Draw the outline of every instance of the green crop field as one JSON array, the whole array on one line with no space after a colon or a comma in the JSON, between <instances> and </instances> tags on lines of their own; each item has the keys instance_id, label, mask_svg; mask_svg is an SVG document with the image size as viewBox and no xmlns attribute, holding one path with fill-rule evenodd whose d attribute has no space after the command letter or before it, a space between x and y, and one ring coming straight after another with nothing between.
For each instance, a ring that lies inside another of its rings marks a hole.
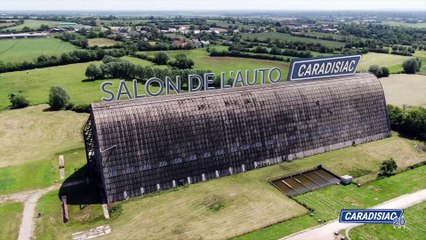
<instances>
[{"instance_id":1,"label":"green crop field","mask_svg":"<svg viewBox=\"0 0 426 240\"><path fill-rule=\"evenodd\" d=\"M359 187L353 184L348 186L337 185L333 185L326 188L300 195L295 197L296 200L314 209L313 216L305 215L278 224L258 231L253 232L244 236L237 238L241 240L264 239L264 240L280 238L302 230L319 224L318 222L334 220L338 218L341 209L368 208L401 195L417 191L426 188L426 165L418 168L401 173L391 177L375 181ZM391 238L394 232L388 231L381 231L382 235L368 235L369 237L364 239L406 239L404 238ZM377 238L370 238L374 236Z\"/></svg>"},{"instance_id":2,"label":"green crop field","mask_svg":"<svg viewBox=\"0 0 426 240\"><path fill-rule=\"evenodd\" d=\"M351 204L351 199L346 196L352 196L358 201L366 199L365 206L369 206L379 194L371 190L370 186L381 187L384 193L377 202L424 187L426 183L424 180L426 167L399 174L394 177L369 184L361 188L350 186L334 186L315 192L322 196L313 206L318 208L318 214L314 218L306 216L307 210L288 198L269 184L268 180L316 166L321 164L339 175L350 174L356 177L359 182L376 178L381 161L393 157L401 168L423 161L426 154L418 152L414 147L415 141L402 138L395 132L393 137L382 140L309 157L264 168L189 186L136 198L120 203L124 212L119 216L113 216L112 220L105 220L101 217L102 213L100 205L91 205L81 210L79 205L69 205L72 220L65 225L56 220L61 216L60 208L51 208L59 204L58 193L54 192L42 198L37 211L44 212L44 216L37 224L36 230L38 238L67 239L74 232L85 230L108 222L113 228L112 234L105 239L125 238L130 239L141 237L152 239L184 238L223 239L242 234L274 224L271 229L279 228L276 232L267 227L259 236L257 231L246 236L250 239L277 239L283 232L290 233L305 227L317 224L316 218L334 218L335 208L329 205L319 206L323 199L333 198L335 194L343 194L339 199L333 200ZM310 204L313 195L302 195L300 198ZM408 181L407 177L416 179L413 185ZM295 216L294 220L284 221ZM328 209L330 213L322 213ZM138 228L133 227L137 222Z\"/></svg>"},{"instance_id":3,"label":"green crop field","mask_svg":"<svg viewBox=\"0 0 426 240\"><path fill-rule=\"evenodd\" d=\"M387 67L391 70L394 70L393 72L397 70L402 71L402 64L404 61L414 57L407 56L403 56L390 54L376 53L371 52L366 54L362 55L361 62L358 68L358 71L365 72L368 70L371 65L378 65L382 67Z\"/></svg>"},{"instance_id":4,"label":"green crop field","mask_svg":"<svg viewBox=\"0 0 426 240\"><path fill-rule=\"evenodd\" d=\"M383 24L393 26L405 27L418 28L426 28L426 22L418 23L409 23L401 22L389 21L388 21L380 23Z\"/></svg>"},{"instance_id":5,"label":"green crop field","mask_svg":"<svg viewBox=\"0 0 426 240\"><path fill-rule=\"evenodd\" d=\"M356 240L361 240L365 239L372 240L379 240L386 236L386 239L391 240L408 239L415 240L419 240L424 239L426 232L426 202L424 202L406 209L405 210L403 216L406 221L406 228L395 228L391 225L387 224L373 224L363 225L355 228L350 231L350 235L351 239Z\"/></svg>"},{"instance_id":6,"label":"green crop field","mask_svg":"<svg viewBox=\"0 0 426 240\"><path fill-rule=\"evenodd\" d=\"M28 98L31 104L47 103L49 90L51 86L59 86L65 88L70 94L72 102L76 104L88 104L94 102L100 101L104 94L100 90L101 81L86 81L85 70L90 63L80 63L69 65L14 72L0 74L0 84L5 87L0 89L0 109L6 109L10 104L8 98L9 93L21 93ZM288 71L288 63L284 62L243 58L219 57L209 57L206 51L202 50L191 50L185 51L169 51L169 55L173 56L181 52L186 54L195 61L195 69L200 69L211 70L217 73L241 70L251 70L263 67L279 67L284 70L282 79L285 79ZM155 65L148 61L130 57L124 57L124 59L146 66L153 66ZM119 79L107 79L117 86ZM144 92L144 88L140 88L140 93ZM156 67L167 67L165 66L154 66ZM148 54L154 54L152 51Z\"/></svg>"},{"instance_id":7,"label":"green crop field","mask_svg":"<svg viewBox=\"0 0 426 240\"><path fill-rule=\"evenodd\" d=\"M96 47L94 46L103 47L108 47L113 46L120 43L120 42L111 39L105 38L93 38L88 40L89 46L90 47Z\"/></svg>"},{"instance_id":8,"label":"green crop field","mask_svg":"<svg viewBox=\"0 0 426 240\"><path fill-rule=\"evenodd\" d=\"M8 28L6 29L11 30L21 30L25 27L28 27L32 29L38 29L42 24L47 25L50 27L55 27L59 25L61 23L56 21L38 20L25 20L23 24L16 26Z\"/></svg>"},{"instance_id":9,"label":"green crop field","mask_svg":"<svg viewBox=\"0 0 426 240\"><path fill-rule=\"evenodd\" d=\"M106 20L96 19L97 25L112 26L120 26L124 24L125 25L131 25L144 24L153 20L130 20L122 19L110 20Z\"/></svg>"},{"instance_id":10,"label":"green crop field","mask_svg":"<svg viewBox=\"0 0 426 240\"><path fill-rule=\"evenodd\" d=\"M343 35L330 33L318 32L304 32L299 34L303 34L307 36L320 37L331 37L338 40L359 38L360 39L367 40L367 38L363 38L355 37L351 35ZM293 34L297 34L299 33L295 33Z\"/></svg>"},{"instance_id":11,"label":"green crop field","mask_svg":"<svg viewBox=\"0 0 426 240\"><path fill-rule=\"evenodd\" d=\"M31 61L35 59L41 55L51 56L52 55L59 56L63 53L70 52L78 48L73 45L54 38L44 38L42 39L24 39L4 40L0 40L0 62L6 63L11 62L16 62Z\"/></svg>"},{"instance_id":12,"label":"green crop field","mask_svg":"<svg viewBox=\"0 0 426 240\"><path fill-rule=\"evenodd\" d=\"M289 63L280 61L265 60L250 58L219 57L210 57L208 52L204 49L197 49L193 50L184 50L166 51L172 60L177 54L182 53L186 54L188 58L192 59L195 62L194 69L206 70L210 70L217 74L224 72L227 74L231 71L243 70L250 70L251 72L255 69L261 68L265 68L280 67L283 71L282 80L286 79L289 67ZM143 52L143 53L153 57L156 53L162 51L153 51L149 52ZM227 48L223 46L212 46L212 48L216 48L218 50L224 50Z\"/></svg>"},{"instance_id":13,"label":"green crop field","mask_svg":"<svg viewBox=\"0 0 426 240\"><path fill-rule=\"evenodd\" d=\"M0 27L4 27L13 25L15 22L13 21L9 21L7 22L0 22Z\"/></svg>"},{"instance_id":14,"label":"green crop field","mask_svg":"<svg viewBox=\"0 0 426 240\"><path fill-rule=\"evenodd\" d=\"M214 23L216 24L216 28L222 28L226 29L230 26L234 26L243 27L247 29L251 29L252 28L256 29L260 26L258 26L254 24L248 24L246 25L240 22L237 21L236 20L234 24L232 21L218 20L211 19L207 19L206 24L210 25Z\"/></svg>"},{"instance_id":15,"label":"green crop field","mask_svg":"<svg viewBox=\"0 0 426 240\"><path fill-rule=\"evenodd\" d=\"M47 103L48 99L49 89L53 86L58 86L62 87L68 91L71 97L71 102L78 104L89 104L93 102L99 102L104 95L100 89L101 81L86 81L85 71L87 67L91 62L87 63L82 63L53 67L43 68L31 70L6 73L0 74L0 85L5 87L0 88L0 109L6 109L10 104L7 96L11 93L20 93L27 97L32 105L44 103ZM137 64L148 66L152 66L152 62L130 57L124 57L124 59L131 61ZM118 79L107 79L117 85L120 80ZM100 62L93 62L98 64Z\"/></svg>"},{"instance_id":16,"label":"green crop field","mask_svg":"<svg viewBox=\"0 0 426 240\"><path fill-rule=\"evenodd\" d=\"M47 25L50 27L54 27L59 26L60 22L56 21L38 20L24 20L24 23L20 25L8 28L6 29L11 30L22 30L23 27L28 27L32 29L36 29L40 27L42 24Z\"/></svg>"},{"instance_id":17,"label":"green crop field","mask_svg":"<svg viewBox=\"0 0 426 240\"><path fill-rule=\"evenodd\" d=\"M173 39L178 39L182 40L186 39L186 37L182 35L173 33L165 33L164 35L169 37Z\"/></svg>"},{"instance_id":18,"label":"green crop field","mask_svg":"<svg viewBox=\"0 0 426 240\"><path fill-rule=\"evenodd\" d=\"M0 239L5 239L3 240L12 239L16 239L18 238L20 219L21 221L22 213L24 208L22 203L4 202L6 203L0 203L0 218L1 222L0 233Z\"/></svg>"},{"instance_id":19,"label":"green crop field","mask_svg":"<svg viewBox=\"0 0 426 240\"><path fill-rule=\"evenodd\" d=\"M288 34L276 32L265 32L263 33L244 33L243 36L244 39L252 39L256 37L260 40L265 40L269 38L272 40L279 39L277 40L288 41L297 41L309 43L319 43L325 45L323 46L332 47L340 47L344 46L344 43L335 41L324 40L309 38L305 37L295 36Z\"/></svg>"}]
</instances>

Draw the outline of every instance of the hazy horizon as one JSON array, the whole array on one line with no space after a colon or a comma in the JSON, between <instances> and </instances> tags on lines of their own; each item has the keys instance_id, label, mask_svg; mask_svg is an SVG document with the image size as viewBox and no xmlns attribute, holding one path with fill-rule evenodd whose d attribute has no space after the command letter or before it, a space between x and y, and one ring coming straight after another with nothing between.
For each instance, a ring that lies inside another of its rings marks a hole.
<instances>
[{"instance_id":1,"label":"hazy horizon","mask_svg":"<svg viewBox=\"0 0 426 240\"><path fill-rule=\"evenodd\" d=\"M163 11L404 11L413 11L417 12L422 11L426 11L426 2L423 0L408 0L404 1L388 0L350 0L346 1L328 0L266 0L262 1L246 0L219 0L215 1L189 0L159 0L155 1L137 0L122 0L118 1L106 0L76 0L72 1L50 0L2 0L2 6L0 11L99 11L132 11L136 12Z\"/></svg>"}]
</instances>

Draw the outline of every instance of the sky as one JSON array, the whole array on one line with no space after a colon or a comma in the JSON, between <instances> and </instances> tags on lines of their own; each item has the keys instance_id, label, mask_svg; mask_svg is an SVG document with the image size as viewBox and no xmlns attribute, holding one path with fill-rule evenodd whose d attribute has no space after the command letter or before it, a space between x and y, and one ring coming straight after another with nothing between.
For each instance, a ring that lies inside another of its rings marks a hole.
<instances>
[{"instance_id":1,"label":"sky","mask_svg":"<svg viewBox=\"0 0 426 240\"><path fill-rule=\"evenodd\" d=\"M184 10L379 10L426 11L426 0L0 0L0 11L9 10L86 10L105 10L128 11L160 11L173 10L177 11Z\"/></svg>"}]
</instances>

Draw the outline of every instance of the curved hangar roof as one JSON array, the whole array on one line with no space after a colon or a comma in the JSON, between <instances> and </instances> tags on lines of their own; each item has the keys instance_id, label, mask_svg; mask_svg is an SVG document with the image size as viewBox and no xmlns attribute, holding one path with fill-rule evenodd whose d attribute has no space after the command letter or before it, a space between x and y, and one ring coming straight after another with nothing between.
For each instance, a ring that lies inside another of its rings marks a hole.
<instances>
[{"instance_id":1,"label":"curved hangar roof","mask_svg":"<svg viewBox=\"0 0 426 240\"><path fill-rule=\"evenodd\" d=\"M391 136L383 90L377 78L370 74L357 74L353 76L313 81L289 82L251 87L226 89L195 93L154 97L137 100L92 104L92 113L85 131L85 136L89 163L99 173L107 202L114 202L130 197L177 186L181 184L198 182L289 160L320 153Z\"/></svg>"}]
</instances>

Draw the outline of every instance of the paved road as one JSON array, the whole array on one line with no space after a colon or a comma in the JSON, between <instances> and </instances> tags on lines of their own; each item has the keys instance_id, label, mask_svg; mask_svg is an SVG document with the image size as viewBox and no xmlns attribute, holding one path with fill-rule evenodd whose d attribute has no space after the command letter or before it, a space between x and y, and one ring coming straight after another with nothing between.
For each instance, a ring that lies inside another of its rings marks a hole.
<instances>
[{"instance_id":1,"label":"paved road","mask_svg":"<svg viewBox=\"0 0 426 240\"><path fill-rule=\"evenodd\" d=\"M338 232L344 229L350 229L363 224L357 224L339 223L338 219L323 225L305 230L283 238L280 240L305 240L309 239L326 240L334 240L335 238L334 232ZM426 188L417 192L400 196L401 197L395 198L375 206L371 209L403 209L422 202L426 201Z\"/></svg>"},{"instance_id":2,"label":"paved road","mask_svg":"<svg viewBox=\"0 0 426 240\"><path fill-rule=\"evenodd\" d=\"M57 189L61 186L57 184L49 187L45 189L36 190L32 190L31 192L32 194L27 197L25 202L24 205L24 209L21 223L19 233L18 240L28 240L33 238L35 226L34 222L34 218L35 210L38 200L44 195L53 190Z\"/></svg>"}]
</instances>

